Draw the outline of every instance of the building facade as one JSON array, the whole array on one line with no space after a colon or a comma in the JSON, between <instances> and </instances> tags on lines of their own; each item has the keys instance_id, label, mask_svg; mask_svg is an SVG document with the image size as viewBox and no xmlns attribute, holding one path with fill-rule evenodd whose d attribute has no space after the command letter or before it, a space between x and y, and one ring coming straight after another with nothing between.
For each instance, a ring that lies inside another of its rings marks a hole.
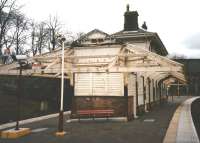
<instances>
[{"instance_id":1,"label":"building facade","mask_svg":"<svg viewBox=\"0 0 200 143\"><path fill-rule=\"evenodd\" d=\"M72 117L75 118L79 117L78 112L82 110L112 109L114 112L113 116L118 117L124 117L130 120L136 117L141 113L149 110L156 104L162 104L162 101L166 98L168 91L168 85L177 80L181 83L185 83L186 81L183 70L183 65L165 57L168 53L157 33L149 32L145 29L138 28L138 11L129 11L129 6L127 6L127 10L124 15L124 29L111 35L108 34L100 30L96 29L82 36L77 40L73 42L71 46L65 48L65 66L64 71L66 80L69 80L70 86L73 90L74 94L72 98ZM37 68L27 69L23 71L23 74L34 76L43 76L47 77L60 78L61 70L61 50L59 48L53 52L34 57L29 59L30 62L36 62L42 64ZM0 74L17 74L16 65L12 64L0 69Z\"/></svg>"},{"instance_id":2,"label":"building facade","mask_svg":"<svg viewBox=\"0 0 200 143\"><path fill-rule=\"evenodd\" d=\"M163 81L170 78L172 71L158 70L161 68L166 66L172 66L172 68L181 67L183 66L164 57L162 57L167 55L168 53L157 33L149 32L138 27L138 15L137 11L130 11L128 6L124 16L124 29L111 35L106 34L106 33L96 29L86 34L76 41L76 47L74 47L74 55L79 58L76 66L82 67L92 67L97 69L77 72L74 76L74 94L72 110L72 114L76 117L76 113L80 110L103 109L114 109L115 113L114 116L121 117L127 117L127 119L132 119L141 113L151 109L151 107L165 99L167 94L167 85ZM175 77L184 82L184 77L181 72L177 70L177 73L181 75L176 77L176 73L171 77Z\"/></svg>"}]
</instances>

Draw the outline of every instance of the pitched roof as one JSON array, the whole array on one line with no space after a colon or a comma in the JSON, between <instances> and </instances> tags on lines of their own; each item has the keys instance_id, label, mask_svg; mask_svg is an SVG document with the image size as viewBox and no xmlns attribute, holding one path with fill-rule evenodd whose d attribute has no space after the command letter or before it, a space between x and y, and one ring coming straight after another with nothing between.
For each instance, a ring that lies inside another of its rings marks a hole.
<instances>
[{"instance_id":1,"label":"pitched roof","mask_svg":"<svg viewBox=\"0 0 200 143\"><path fill-rule=\"evenodd\" d=\"M77 40L77 41L81 41L85 39L90 35L94 33L100 33L106 35L106 37L110 37L110 35L98 29L95 29L91 31L86 34L85 34L78 39Z\"/></svg>"},{"instance_id":2,"label":"pitched roof","mask_svg":"<svg viewBox=\"0 0 200 143\"><path fill-rule=\"evenodd\" d=\"M123 30L115 33L111 35L113 38L118 39L132 39L147 38L151 38L151 40L158 44L159 44L159 45L161 48L162 55L166 56L168 53L166 48L160 38L156 32L152 32L146 31L142 29L138 29L137 31L125 31Z\"/></svg>"}]
</instances>

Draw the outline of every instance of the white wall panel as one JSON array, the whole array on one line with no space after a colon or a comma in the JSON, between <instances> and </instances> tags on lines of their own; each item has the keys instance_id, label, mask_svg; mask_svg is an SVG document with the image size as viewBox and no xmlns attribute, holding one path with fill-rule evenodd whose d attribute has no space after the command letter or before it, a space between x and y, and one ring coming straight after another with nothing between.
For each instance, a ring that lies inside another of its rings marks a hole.
<instances>
[{"instance_id":1,"label":"white wall panel","mask_svg":"<svg viewBox=\"0 0 200 143\"><path fill-rule=\"evenodd\" d=\"M88 96L92 95L92 73L83 73L79 74L75 74L75 96Z\"/></svg>"},{"instance_id":2,"label":"white wall panel","mask_svg":"<svg viewBox=\"0 0 200 143\"><path fill-rule=\"evenodd\" d=\"M141 77L137 77L138 83L138 105L143 105L144 104L144 100L143 87L143 78Z\"/></svg>"},{"instance_id":3,"label":"white wall panel","mask_svg":"<svg viewBox=\"0 0 200 143\"><path fill-rule=\"evenodd\" d=\"M123 74L121 73L79 73L75 74L75 96L123 96L124 94L124 89Z\"/></svg>"},{"instance_id":4,"label":"white wall panel","mask_svg":"<svg viewBox=\"0 0 200 143\"><path fill-rule=\"evenodd\" d=\"M128 96L136 96L136 75L132 74L129 74L128 79Z\"/></svg>"}]
</instances>

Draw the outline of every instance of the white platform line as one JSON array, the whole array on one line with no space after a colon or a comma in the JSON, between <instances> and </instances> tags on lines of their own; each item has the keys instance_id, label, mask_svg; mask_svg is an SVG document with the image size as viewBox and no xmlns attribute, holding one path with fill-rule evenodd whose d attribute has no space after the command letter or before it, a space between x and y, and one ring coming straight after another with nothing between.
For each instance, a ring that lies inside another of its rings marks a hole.
<instances>
[{"instance_id":1,"label":"white platform line","mask_svg":"<svg viewBox=\"0 0 200 143\"><path fill-rule=\"evenodd\" d=\"M44 131L48 129L49 128L39 128L31 130L32 133L36 133Z\"/></svg>"},{"instance_id":2,"label":"white platform line","mask_svg":"<svg viewBox=\"0 0 200 143\"><path fill-rule=\"evenodd\" d=\"M193 122L191 111L191 106L192 102L199 98L200 98L200 97L195 97L187 100L183 103L183 107L182 107L180 116L178 126L177 134L176 143L199 143L199 139Z\"/></svg>"},{"instance_id":3,"label":"white platform line","mask_svg":"<svg viewBox=\"0 0 200 143\"><path fill-rule=\"evenodd\" d=\"M57 117L59 114L60 113L54 113L56 114L52 114L38 117L34 118L26 119L27 120L22 120L18 123L21 125L23 125L31 123L40 121L48 119ZM13 127L16 125L16 122L11 122L13 123L8 123L0 125L0 130L8 128ZM71 111L68 111L64 112L64 115L70 115L71 113Z\"/></svg>"}]
</instances>

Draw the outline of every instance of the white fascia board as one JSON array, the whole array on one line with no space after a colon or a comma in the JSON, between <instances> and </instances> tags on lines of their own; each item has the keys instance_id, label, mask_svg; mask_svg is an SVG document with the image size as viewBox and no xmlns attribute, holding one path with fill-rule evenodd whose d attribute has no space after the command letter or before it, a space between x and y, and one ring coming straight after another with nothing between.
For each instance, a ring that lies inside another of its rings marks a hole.
<instances>
[{"instance_id":1,"label":"white fascia board","mask_svg":"<svg viewBox=\"0 0 200 143\"><path fill-rule=\"evenodd\" d=\"M142 53L148 54L149 58L153 59L151 60L157 60L155 61L162 63L160 64L164 64L168 63L169 65L170 67L170 65L174 66L172 65L177 66L183 66L183 64L181 64L172 60L171 60L166 57L161 56L155 53L149 51L143 48L138 48L137 45L129 44L128 43L126 47L129 51L130 50L134 52L133 50L135 50Z\"/></svg>"}]
</instances>

